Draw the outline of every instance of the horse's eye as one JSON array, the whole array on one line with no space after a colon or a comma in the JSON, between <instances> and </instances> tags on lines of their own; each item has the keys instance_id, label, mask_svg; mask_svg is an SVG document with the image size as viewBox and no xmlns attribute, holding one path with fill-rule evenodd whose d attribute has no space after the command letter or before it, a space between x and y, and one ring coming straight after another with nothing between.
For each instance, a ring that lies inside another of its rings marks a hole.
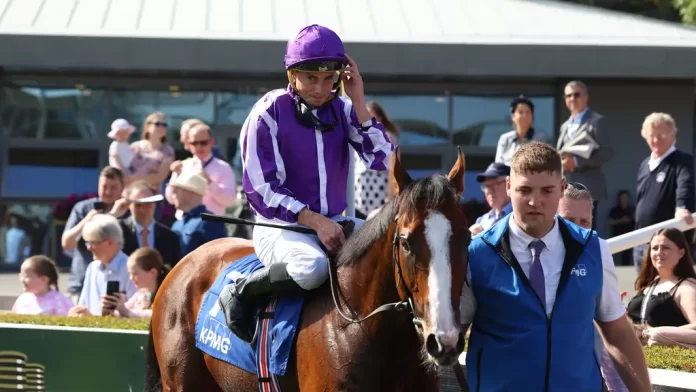
<instances>
[{"instance_id":1,"label":"horse's eye","mask_svg":"<svg viewBox=\"0 0 696 392\"><path fill-rule=\"evenodd\" d=\"M402 237L400 241L401 243L402 248L405 253L410 253L411 251L409 244L407 239Z\"/></svg>"}]
</instances>

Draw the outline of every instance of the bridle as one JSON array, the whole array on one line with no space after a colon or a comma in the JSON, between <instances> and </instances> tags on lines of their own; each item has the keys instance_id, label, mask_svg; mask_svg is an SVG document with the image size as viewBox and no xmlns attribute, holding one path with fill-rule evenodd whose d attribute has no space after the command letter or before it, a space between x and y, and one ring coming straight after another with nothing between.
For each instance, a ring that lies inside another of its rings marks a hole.
<instances>
[{"instance_id":1,"label":"bridle","mask_svg":"<svg viewBox=\"0 0 696 392\"><path fill-rule=\"evenodd\" d=\"M413 304L413 294L406 284L403 275L398 251L399 247L400 238L396 223L401 215L397 214L394 219L395 228L392 244L392 262L397 273L397 289L400 284L407 294L407 299L403 301L384 304L378 307L366 316L361 318L355 318L348 316L342 311L337 299L336 294L338 290L333 275L337 273L337 269L332 268L330 257L326 257L329 264L329 271L330 289L336 309L341 316L350 323L360 323L379 313L392 310L397 311L409 311L413 316L413 324L419 328L423 329L423 320L415 315L415 310ZM346 302L345 306L349 309L351 313L355 313Z\"/></svg>"}]
</instances>

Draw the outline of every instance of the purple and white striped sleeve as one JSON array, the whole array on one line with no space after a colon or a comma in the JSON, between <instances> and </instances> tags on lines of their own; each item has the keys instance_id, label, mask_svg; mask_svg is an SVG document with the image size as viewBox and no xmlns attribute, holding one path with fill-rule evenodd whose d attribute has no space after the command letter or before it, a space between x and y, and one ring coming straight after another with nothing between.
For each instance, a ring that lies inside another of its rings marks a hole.
<instances>
[{"instance_id":1,"label":"purple and white striped sleeve","mask_svg":"<svg viewBox=\"0 0 696 392\"><path fill-rule=\"evenodd\" d=\"M359 155L364 162L366 167L373 170L383 171L388 169L389 163L389 159L394 149L394 146L385 131L383 124L379 123L373 118L362 124L359 122L351 101L342 97L344 113L349 127L349 142Z\"/></svg>"},{"instance_id":2,"label":"purple and white striped sleeve","mask_svg":"<svg viewBox=\"0 0 696 392\"><path fill-rule=\"evenodd\" d=\"M277 121L272 116L273 99L267 95L265 102L260 102L253 108L242 129L242 140L243 178L242 183L243 189L252 208L263 217L269 219L278 219L290 223L296 223L300 212L306 205L295 198L292 192L283 186L286 178L285 168L282 157L279 152L277 139L278 127Z\"/></svg>"}]
</instances>

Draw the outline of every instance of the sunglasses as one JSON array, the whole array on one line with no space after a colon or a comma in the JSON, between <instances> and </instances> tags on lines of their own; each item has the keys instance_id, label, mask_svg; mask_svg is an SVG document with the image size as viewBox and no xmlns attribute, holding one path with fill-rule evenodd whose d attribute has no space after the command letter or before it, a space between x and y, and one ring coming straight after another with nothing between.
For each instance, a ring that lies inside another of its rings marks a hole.
<instances>
[{"instance_id":1,"label":"sunglasses","mask_svg":"<svg viewBox=\"0 0 696 392\"><path fill-rule=\"evenodd\" d=\"M197 146L204 147L208 145L210 141L211 140L203 140L199 141L193 141L188 144L191 144L193 146Z\"/></svg>"},{"instance_id":2,"label":"sunglasses","mask_svg":"<svg viewBox=\"0 0 696 392\"><path fill-rule=\"evenodd\" d=\"M581 93L579 92L572 92L574 93L565 94L565 98L569 98L574 97L572 98L577 98L581 96Z\"/></svg>"},{"instance_id":3,"label":"sunglasses","mask_svg":"<svg viewBox=\"0 0 696 392\"><path fill-rule=\"evenodd\" d=\"M168 124L165 122L161 122L157 121L155 122L148 122L148 124L152 124L156 126L157 127L162 127L166 128Z\"/></svg>"},{"instance_id":4,"label":"sunglasses","mask_svg":"<svg viewBox=\"0 0 696 392\"><path fill-rule=\"evenodd\" d=\"M578 190L585 191L589 192L589 189L584 185L578 182L567 182L564 189L569 189L567 188L571 187Z\"/></svg>"}]
</instances>

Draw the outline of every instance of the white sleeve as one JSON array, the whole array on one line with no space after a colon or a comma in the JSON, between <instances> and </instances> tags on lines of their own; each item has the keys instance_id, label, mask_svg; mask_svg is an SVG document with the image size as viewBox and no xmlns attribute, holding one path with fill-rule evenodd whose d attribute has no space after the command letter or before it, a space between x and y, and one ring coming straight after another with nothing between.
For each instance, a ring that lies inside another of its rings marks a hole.
<instances>
[{"instance_id":1,"label":"white sleeve","mask_svg":"<svg viewBox=\"0 0 696 392\"><path fill-rule=\"evenodd\" d=\"M612 255L607 243L604 239L599 239L600 248L603 268L603 282L601 295L598 299L597 307L595 317L596 321L609 322L614 321L624 316L626 311L622 303L618 286L617 276Z\"/></svg>"},{"instance_id":2,"label":"white sleeve","mask_svg":"<svg viewBox=\"0 0 696 392\"><path fill-rule=\"evenodd\" d=\"M115 141L114 141L110 144L109 149L109 155L118 155L118 143Z\"/></svg>"}]
</instances>

